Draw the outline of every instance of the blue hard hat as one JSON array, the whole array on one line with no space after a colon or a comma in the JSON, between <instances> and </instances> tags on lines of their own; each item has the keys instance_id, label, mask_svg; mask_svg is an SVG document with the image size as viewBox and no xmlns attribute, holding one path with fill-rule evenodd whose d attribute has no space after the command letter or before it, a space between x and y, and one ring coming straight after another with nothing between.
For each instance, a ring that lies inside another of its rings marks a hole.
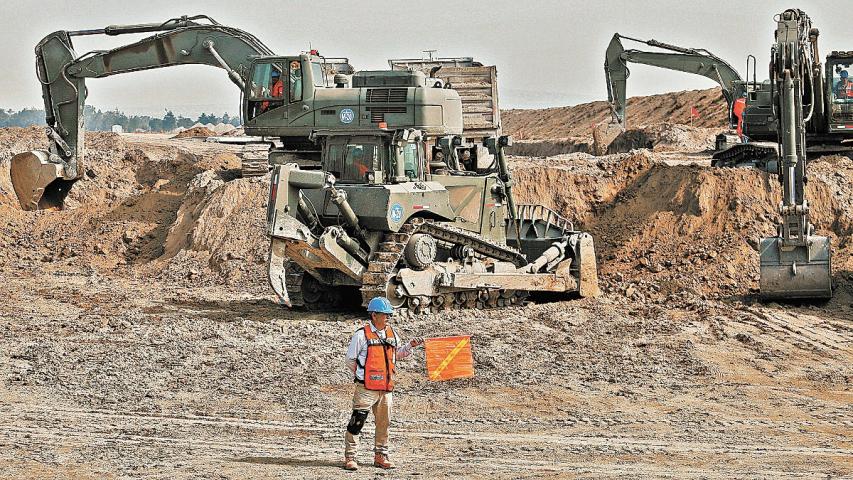
<instances>
[{"instance_id":1,"label":"blue hard hat","mask_svg":"<svg viewBox=\"0 0 853 480\"><path fill-rule=\"evenodd\" d=\"M843 78L847 78L848 76L849 75L847 70L842 70L840 73L840 77Z\"/></svg>"},{"instance_id":2,"label":"blue hard hat","mask_svg":"<svg viewBox=\"0 0 853 480\"><path fill-rule=\"evenodd\" d=\"M376 313L393 314L393 308L390 303L388 299L384 297L374 297L369 303L367 309L368 313Z\"/></svg>"},{"instance_id":3,"label":"blue hard hat","mask_svg":"<svg viewBox=\"0 0 853 480\"><path fill-rule=\"evenodd\" d=\"M278 77L280 76L280 72L276 70L274 70L271 72L271 76L274 77Z\"/></svg>"}]
</instances>

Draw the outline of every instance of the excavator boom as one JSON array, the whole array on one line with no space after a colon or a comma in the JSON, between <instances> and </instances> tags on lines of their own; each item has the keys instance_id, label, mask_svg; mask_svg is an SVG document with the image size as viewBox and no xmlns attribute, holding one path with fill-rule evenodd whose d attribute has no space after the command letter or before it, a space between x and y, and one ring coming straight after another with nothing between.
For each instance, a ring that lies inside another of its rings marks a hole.
<instances>
[{"instance_id":1,"label":"excavator boom","mask_svg":"<svg viewBox=\"0 0 853 480\"><path fill-rule=\"evenodd\" d=\"M11 161L11 176L16 194L24 210L59 208L74 182L83 176L85 159L83 113L87 93L85 79L105 77L125 73L186 64L203 64L225 69L233 83L242 89L248 74L250 57L260 55L272 55L272 51L251 34L236 28L224 26L205 16L186 16L159 23L109 26L102 29L54 32L42 39L35 48L37 76L41 84L46 116L49 149L26 152L14 156ZM134 43L106 51L94 51L77 56L71 37L85 35L117 35L158 32Z\"/></svg>"},{"instance_id":2,"label":"excavator boom","mask_svg":"<svg viewBox=\"0 0 853 480\"><path fill-rule=\"evenodd\" d=\"M734 100L744 95L745 83L737 71L728 63L719 57L704 49L687 48L652 40L642 40L615 33L607 49L605 59L605 74L613 123L619 123L624 130L626 123L626 86L629 75L628 63L637 63L705 76L718 83L729 106L730 120ZM622 39L640 43L667 51L646 51L635 49L625 49L622 43Z\"/></svg>"}]
</instances>

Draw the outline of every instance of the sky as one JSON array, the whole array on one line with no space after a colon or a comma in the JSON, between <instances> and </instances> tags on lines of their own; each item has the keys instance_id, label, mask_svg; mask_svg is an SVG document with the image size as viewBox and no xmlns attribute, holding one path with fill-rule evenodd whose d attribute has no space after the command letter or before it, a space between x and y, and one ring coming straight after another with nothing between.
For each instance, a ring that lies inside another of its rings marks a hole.
<instances>
[{"instance_id":1,"label":"sky","mask_svg":"<svg viewBox=\"0 0 853 480\"><path fill-rule=\"evenodd\" d=\"M793 5L807 12L821 32L820 53L824 56L832 50L853 50L853 41L843 37L852 17L838 14L838 6L851 0L832 1L800 0L796 2L771 0L755 1L598 0L576 1L499 0L406 2L378 1L293 1L139 0L135 1L61 0L20 1L0 0L0 63L5 71L0 76L0 108L42 107L40 87L35 77L33 47L44 36L52 31L100 28L113 24L158 22L181 15L207 14L222 24L248 30L279 55L295 54L315 48L328 57L348 57L356 70L387 69L387 59L421 57L423 50L434 49L439 56L471 56L484 64L497 66L501 108L537 108L568 105L606 99L603 64L605 50L614 32L642 39L653 39L686 47L705 48L726 60L744 76L747 54L758 57L759 77L765 77L775 25L774 16ZM130 114L161 115L166 107L182 115L239 113L239 93L223 70L206 66L181 66L87 80L88 103L101 109L118 109ZM714 87L716 83L703 77L634 64L628 84L629 96ZM112 48L138 40L140 34L114 37L98 36L73 38L76 54Z\"/></svg>"}]
</instances>

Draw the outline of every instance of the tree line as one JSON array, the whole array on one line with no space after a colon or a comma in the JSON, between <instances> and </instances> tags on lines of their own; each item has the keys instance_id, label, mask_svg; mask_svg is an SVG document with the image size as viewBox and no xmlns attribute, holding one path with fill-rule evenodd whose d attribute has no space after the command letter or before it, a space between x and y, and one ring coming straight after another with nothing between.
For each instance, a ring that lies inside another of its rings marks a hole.
<instances>
[{"instance_id":1,"label":"tree line","mask_svg":"<svg viewBox=\"0 0 853 480\"><path fill-rule=\"evenodd\" d=\"M188 128L197 123L206 124L214 124L223 123L240 126L240 117L232 117L227 112L220 116L203 113L196 119L176 115L169 109L162 118L147 116L127 115L117 109L103 111L87 104L84 108L84 123L87 131L110 131L113 125L119 125L127 132L143 131L148 132L169 132L177 128ZM17 127L40 126L45 125L45 113L43 109L27 108L16 111L0 108L0 127Z\"/></svg>"}]
</instances>

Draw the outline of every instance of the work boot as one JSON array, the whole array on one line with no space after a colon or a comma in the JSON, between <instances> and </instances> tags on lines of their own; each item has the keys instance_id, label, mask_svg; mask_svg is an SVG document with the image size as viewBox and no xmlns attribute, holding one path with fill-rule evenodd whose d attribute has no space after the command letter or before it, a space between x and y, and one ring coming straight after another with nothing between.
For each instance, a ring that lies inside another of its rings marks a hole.
<instances>
[{"instance_id":1,"label":"work boot","mask_svg":"<svg viewBox=\"0 0 853 480\"><path fill-rule=\"evenodd\" d=\"M354 457L347 457L346 459L345 457L344 469L354 471L358 469L358 465Z\"/></svg>"},{"instance_id":2,"label":"work boot","mask_svg":"<svg viewBox=\"0 0 853 480\"><path fill-rule=\"evenodd\" d=\"M374 459L374 466L384 469L392 469L396 467L388 458L387 454L376 453Z\"/></svg>"}]
</instances>

